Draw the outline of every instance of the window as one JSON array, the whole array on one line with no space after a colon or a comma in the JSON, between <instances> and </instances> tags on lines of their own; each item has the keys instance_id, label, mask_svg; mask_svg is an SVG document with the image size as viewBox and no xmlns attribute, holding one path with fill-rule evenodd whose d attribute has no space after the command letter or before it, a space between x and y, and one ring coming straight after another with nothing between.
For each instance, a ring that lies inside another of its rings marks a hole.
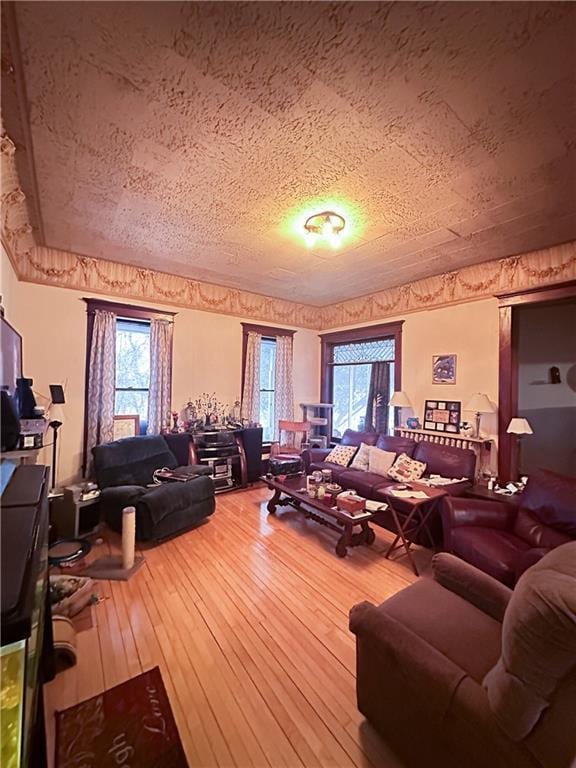
<instances>
[{"instance_id":1,"label":"window","mask_svg":"<svg viewBox=\"0 0 576 768\"><path fill-rule=\"evenodd\" d=\"M273 440L275 424L274 396L275 378L276 340L273 338L262 338L261 342L260 365L260 416L259 421L263 428L263 441L268 442Z\"/></svg>"},{"instance_id":2,"label":"window","mask_svg":"<svg viewBox=\"0 0 576 768\"><path fill-rule=\"evenodd\" d=\"M259 399L259 408L258 413L254 412L256 407L255 400L251 398L250 406L243 402L243 410L250 411L249 421L259 422L263 429L263 442L268 443L273 442L278 424L278 420L285 417L278 415L275 403L282 388L282 381L277 387L276 374L276 363L277 339L285 337L293 337L295 331L288 329L271 326L265 326L242 322L242 367L241 390L244 398L246 381L246 365L249 333L258 334L260 341ZM257 382L251 381L257 371L250 370L249 388L252 392Z\"/></svg>"},{"instance_id":3,"label":"window","mask_svg":"<svg viewBox=\"0 0 576 768\"><path fill-rule=\"evenodd\" d=\"M118 318L116 322L116 354L115 415L127 415L138 414L140 421L140 433L145 435L148 415L148 400L150 380L150 322Z\"/></svg>"},{"instance_id":4,"label":"window","mask_svg":"<svg viewBox=\"0 0 576 768\"><path fill-rule=\"evenodd\" d=\"M387 325L332 334L322 335L322 396L325 401L334 403L331 438L337 442L347 429L393 433L395 413L393 408L389 407L389 402L395 390L400 388L398 359L400 359L401 343L401 324L387 324Z\"/></svg>"}]
</instances>

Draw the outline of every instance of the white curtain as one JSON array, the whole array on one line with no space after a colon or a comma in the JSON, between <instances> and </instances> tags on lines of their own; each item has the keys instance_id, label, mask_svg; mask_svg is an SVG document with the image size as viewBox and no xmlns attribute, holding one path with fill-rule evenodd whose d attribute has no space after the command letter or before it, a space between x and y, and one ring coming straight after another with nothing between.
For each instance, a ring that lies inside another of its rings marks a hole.
<instances>
[{"instance_id":1,"label":"white curtain","mask_svg":"<svg viewBox=\"0 0 576 768\"><path fill-rule=\"evenodd\" d=\"M86 453L88 466L92 459L91 450L94 446L112 441L114 428L115 384L116 326L116 315L110 311L95 310L91 344L88 384L87 443Z\"/></svg>"},{"instance_id":2,"label":"white curtain","mask_svg":"<svg viewBox=\"0 0 576 768\"><path fill-rule=\"evenodd\" d=\"M293 340L292 336L279 335L276 340L275 385L274 399L275 417L275 422L274 439L279 440L278 427L278 420L293 420L294 414L293 371Z\"/></svg>"},{"instance_id":3,"label":"white curtain","mask_svg":"<svg viewBox=\"0 0 576 768\"><path fill-rule=\"evenodd\" d=\"M172 342L173 322L161 319L152 319L150 325L150 377L147 430L147 434L160 434L163 427L169 424L169 415L171 407Z\"/></svg>"},{"instance_id":4,"label":"white curtain","mask_svg":"<svg viewBox=\"0 0 576 768\"><path fill-rule=\"evenodd\" d=\"M258 423L260 419L260 365L261 345L262 335L254 332L248 332L245 364L243 394L242 396L241 417L251 422Z\"/></svg>"}]
</instances>

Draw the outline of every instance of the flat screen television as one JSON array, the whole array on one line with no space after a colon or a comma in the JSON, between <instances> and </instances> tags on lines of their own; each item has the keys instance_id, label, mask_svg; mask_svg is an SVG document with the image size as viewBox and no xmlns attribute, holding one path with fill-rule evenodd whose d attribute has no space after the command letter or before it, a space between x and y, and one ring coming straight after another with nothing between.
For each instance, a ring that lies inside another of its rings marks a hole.
<instances>
[{"instance_id":1,"label":"flat screen television","mask_svg":"<svg viewBox=\"0 0 576 768\"><path fill-rule=\"evenodd\" d=\"M17 394L16 380L22 377L22 337L2 316L0 326L0 388L6 391L12 399L20 416Z\"/></svg>"}]
</instances>

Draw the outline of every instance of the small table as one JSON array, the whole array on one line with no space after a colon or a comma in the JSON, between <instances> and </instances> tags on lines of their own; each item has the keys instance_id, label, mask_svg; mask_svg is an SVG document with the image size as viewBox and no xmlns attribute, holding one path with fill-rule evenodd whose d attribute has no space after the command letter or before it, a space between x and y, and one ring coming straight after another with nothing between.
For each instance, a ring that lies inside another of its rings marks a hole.
<instances>
[{"instance_id":1,"label":"small table","mask_svg":"<svg viewBox=\"0 0 576 768\"><path fill-rule=\"evenodd\" d=\"M487 485L476 484L467 490L466 490L464 495L469 498L503 502L517 506L521 493L511 494L504 494L498 493L493 490L488 489Z\"/></svg>"},{"instance_id":2,"label":"small table","mask_svg":"<svg viewBox=\"0 0 576 768\"><path fill-rule=\"evenodd\" d=\"M416 576L420 575L410 551L416 537L421 531L425 531L433 547L434 541L427 525L428 520L436 508L441 498L447 495L447 491L440 488L434 488L424 484L412 482L403 486L406 490L421 491L426 494L426 498L410 497L397 497L392 492L401 488L397 485L379 489L379 493L385 495L392 515L397 532L395 537L385 554L385 558L390 558L391 554L398 549L403 548L409 560L411 566Z\"/></svg>"},{"instance_id":3,"label":"small table","mask_svg":"<svg viewBox=\"0 0 576 768\"><path fill-rule=\"evenodd\" d=\"M267 505L268 514L275 514L277 506L290 505L304 514L304 516L341 534L336 544L335 550L337 555L342 558L346 556L348 547L352 547L364 544L371 545L375 540L375 532L369 525L369 521L374 517L374 513L364 512L356 519L332 506L320 499L310 497L303 486L305 485L305 474L281 478L264 476L261 479L274 493ZM354 532L356 526L360 527L360 531Z\"/></svg>"}]
</instances>

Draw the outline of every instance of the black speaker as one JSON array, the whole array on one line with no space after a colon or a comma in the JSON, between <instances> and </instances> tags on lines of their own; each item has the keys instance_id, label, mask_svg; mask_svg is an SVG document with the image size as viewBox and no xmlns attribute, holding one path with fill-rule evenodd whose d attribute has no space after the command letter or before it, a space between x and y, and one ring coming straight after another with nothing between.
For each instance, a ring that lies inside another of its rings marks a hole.
<instances>
[{"instance_id":1,"label":"black speaker","mask_svg":"<svg viewBox=\"0 0 576 768\"><path fill-rule=\"evenodd\" d=\"M255 428L245 428L242 430L241 437L246 457L247 471L247 481L250 483L256 482L262 474L262 437L263 431L261 427Z\"/></svg>"},{"instance_id":2,"label":"black speaker","mask_svg":"<svg viewBox=\"0 0 576 768\"><path fill-rule=\"evenodd\" d=\"M18 445L20 432L20 423L13 400L5 390L0 390L0 412L1 434L0 439L2 451L10 451L15 449Z\"/></svg>"}]
</instances>

